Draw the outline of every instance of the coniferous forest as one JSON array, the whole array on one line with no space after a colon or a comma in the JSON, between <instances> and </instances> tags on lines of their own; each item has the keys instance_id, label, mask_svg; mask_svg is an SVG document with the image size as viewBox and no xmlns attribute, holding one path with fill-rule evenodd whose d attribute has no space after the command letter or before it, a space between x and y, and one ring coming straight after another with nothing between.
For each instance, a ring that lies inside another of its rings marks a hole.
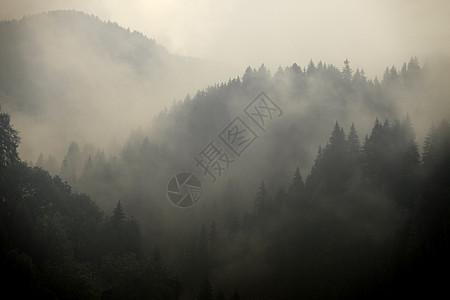
<instances>
[{"instance_id":1,"label":"coniferous forest","mask_svg":"<svg viewBox=\"0 0 450 300\"><path fill-rule=\"evenodd\" d=\"M347 58L340 67L311 59L304 67L296 64L271 72L264 64L256 69L249 67L242 74L222 83L214 83L163 109L140 126L128 128L124 139L113 143L91 142L78 122L92 122L95 130L115 122L103 117L90 121L86 114L97 94L79 93L87 97L78 103L70 96L75 82L83 89L81 73L76 68L72 78L65 72L57 91L42 78L23 76L24 69L44 68L49 78L61 75L45 62L15 56L15 49L25 42L36 43L27 33L43 21L56 38L70 33L77 41L91 40L93 32L104 39L91 45L92 55L111 56L112 63L128 68L142 80L152 81L155 74L175 72L196 63L172 56L145 36L81 13L58 11L0 24L0 40L9 41L0 53L0 60L5 71L0 71L0 151L0 258L3 292L17 298L76 299L373 299L416 296L434 298L447 296L450 243L450 141L448 72L450 65L444 60L426 64L411 56L401 67L387 67L382 78L369 78L361 68L354 70ZM210 141L218 141L222 131L235 117L244 115L244 109L262 91L284 111L261 131L255 131L258 137L242 154L232 156L233 160L214 182L193 160ZM201 182L202 193L196 204L188 208L175 207L167 197L168 179L182 171L193 173ZM68 142L53 148L34 142L36 131L16 128L15 120L22 124L38 124L42 130L52 128L48 137L67 133L63 127L76 127L81 132ZM81 35L68 20L97 29ZM22 144L40 153L32 158L19 155ZM115 48L116 39L129 40L129 47ZM53 114L63 109L64 125ZM61 25L52 31L48 24L53 22ZM9 32L19 33L17 40L11 39Z\"/></svg>"}]
</instances>

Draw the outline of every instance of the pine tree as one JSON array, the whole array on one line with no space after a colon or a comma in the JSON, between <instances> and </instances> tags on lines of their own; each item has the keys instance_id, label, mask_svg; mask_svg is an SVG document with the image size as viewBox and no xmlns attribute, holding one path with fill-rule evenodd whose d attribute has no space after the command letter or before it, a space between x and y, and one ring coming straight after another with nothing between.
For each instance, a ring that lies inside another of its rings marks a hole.
<instances>
[{"instance_id":1,"label":"pine tree","mask_svg":"<svg viewBox=\"0 0 450 300\"><path fill-rule=\"evenodd\" d=\"M323 153L324 152L321 146L319 146L316 157L314 161L314 164L309 175L307 177L306 181L306 185L305 185L308 189L312 187L318 183L320 179L322 171Z\"/></svg>"},{"instance_id":2,"label":"pine tree","mask_svg":"<svg viewBox=\"0 0 450 300\"><path fill-rule=\"evenodd\" d=\"M248 84L251 81L255 79L255 72L249 65L246 69L242 79L244 84Z\"/></svg>"},{"instance_id":3,"label":"pine tree","mask_svg":"<svg viewBox=\"0 0 450 300\"><path fill-rule=\"evenodd\" d=\"M367 76L366 78L364 69L361 69L360 73L361 77L361 81L365 83L367 82Z\"/></svg>"},{"instance_id":4,"label":"pine tree","mask_svg":"<svg viewBox=\"0 0 450 300\"><path fill-rule=\"evenodd\" d=\"M93 165L91 156L90 154L84 165L83 172L82 170L80 181L83 180L87 183L91 178L93 170Z\"/></svg>"},{"instance_id":5,"label":"pine tree","mask_svg":"<svg viewBox=\"0 0 450 300\"><path fill-rule=\"evenodd\" d=\"M60 172L60 175L62 179L68 182L72 185L75 185L77 181L77 178L75 170L71 165L69 161L66 156L66 158L63 161Z\"/></svg>"},{"instance_id":6,"label":"pine tree","mask_svg":"<svg viewBox=\"0 0 450 300\"><path fill-rule=\"evenodd\" d=\"M125 219L126 219L125 214L122 208L121 202L119 200L118 202L114 210L113 209L113 214L111 218L112 223L116 226L120 224L124 223Z\"/></svg>"},{"instance_id":7,"label":"pine tree","mask_svg":"<svg viewBox=\"0 0 450 300\"><path fill-rule=\"evenodd\" d=\"M289 191L292 197L295 199L299 197L304 188L304 182L300 172L298 165L295 170L294 175L292 181L291 187L290 187Z\"/></svg>"},{"instance_id":8,"label":"pine tree","mask_svg":"<svg viewBox=\"0 0 450 300\"><path fill-rule=\"evenodd\" d=\"M398 79L399 75L398 74L397 68L396 70L395 66L392 66L390 70L390 78L391 80L395 80Z\"/></svg>"},{"instance_id":9,"label":"pine tree","mask_svg":"<svg viewBox=\"0 0 450 300\"><path fill-rule=\"evenodd\" d=\"M302 67L300 67L295 63L290 67L290 71L294 73L295 74L300 75L298 74L303 74L303 72L301 68Z\"/></svg>"},{"instance_id":10,"label":"pine tree","mask_svg":"<svg viewBox=\"0 0 450 300\"><path fill-rule=\"evenodd\" d=\"M314 63L311 58L308 64L306 73L309 77L310 76L316 73L317 70Z\"/></svg>"},{"instance_id":11,"label":"pine tree","mask_svg":"<svg viewBox=\"0 0 450 300\"><path fill-rule=\"evenodd\" d=\"M40 167L41 168L45 169L45 164L44 157L42 153L43 152L41 152L36 162L36 166Z\"/></svg>"},{"instance_id":12,"label":"pine tree","mask_svg":"<svg viewBox=\"0 0 450 300\"><path fill-rule=\"evenodd\" d=\"M254 213L256 217L266 211L266 209L269 203L268 194L263 181L256 195L256 197L254 203Z\"/></svg>"},{"instance_id":13,"label":"pine tree","mask_svg":"<svg viewBox=\"0 0 450 300\"><path fill-rule=\"evenodd\" d=\"M432 126L424 141L422 160L423 164L426 165L431 164L433 157L435 153L435 149L439 141L439 139L437 129L434 124Z\"/></svg>"},{"instance_id":14,"label":"pine tree","mask_svg":"<svg viewBox=\"0 0 450 300\"><path fill-rule=\"evenodd\" d=\"M16 130L14 130L10 123L10 115L6 113L2 113L0 110L0 168L3 169L10 164L11 164L20 160L18 155L17 148L20 142L20 139Z\"/></svg>"},{"instance_id":15,"label":"pine tree","mask_svg":"<svg viewBox=\"0 0 450 300\"><path fill-rule=\"evenodd\" d=\"M362 149L360 144L358 135L354 125L354 123L352 123L347 139L348 150L347 165L348 163L349 175L350 175L354 174L360 170L361 170L362 160Z\"/></svg>"},{"instance_id":16,"label":"pine tree","mask_svg":"<svg viewBox=\"0 0 450 300\"><path fill-rule=\"evenodd\" d=\"M359 69L360 68L357 68L355 74L353 76L352 81L355 83L360 83L362 81L362 77L360 72Z\"/></svg>"},{"instance_id":17,"label":"pine tree","mask_svg":"<svg viewBox=\"0 0 450 300\"><path fill-rule=\"evenodd\" d=\"M448 170L450 167L450 124L445 120L437 127L433 126L427 136L424 143L423 150L423 159L422 159L426 174L434 184L432 185L447 186L450 182L450 176Z\"/></svg>"},{"instance_id":18,"label":"pine tree","mask_svg":"<svg viewBox=\"0 0 450 300\"><path fill-rule=\"evenodd\" d=\"M285 76L286 75L284 70L283 70L281 66L279 66L275 74L274 73L274 77L277 81L278 82L282 82L284 80Z\"/></svg>"},{"instance_id":19,"label":"pine tree","mask_svg":"<svg viewBox=\"0 0 450 300\"><path fill-rule=\"evenodd\" d=\"M256 78L259 80L266 80L270 78L270 72L264 64L262 64L256 73Z\"/></svg>"},{"instance_id":20,"label":"pine tree","mask_svg":"<svg viewBox=\"0 0 450 300\"><path fill-rule=\"evenodd\" d=\"M321 146L319 144L319 146L316 157L314 163L314 167L319 167L323 158L323 150Z\"/></svg>"},{"instance_id":21,"label":"pine tree","mask_svg":"<svg viewBox=\"0 0 450 300\"><path fill-rule=\"evenodd\" d=\"M416 77L420 74L421 70L422 70L418 61L417 57L411 57L411 58L408 64L408 75L409 73L411 77Z\"/></svg>"},{"instance_id":22,"label":"pine tree","mask_svg":"<svg viewBox=\"0 0 450 300\"><path fill-rule=\"evenodd\" d=\"M75 170L75 174L78 176L81 172L82 164L81 153L79 149L78 145L76 142L72 141L69 147L66 155L66 159L68 160L70 166Z\"/></svg>"},{"instance_id":23,"label":"pine tree","mask_svg":"<svg viewBox=\"0 0 450 300\"><path fill-rule=\"evenodd\" d=\"M341 150L344 148L345 144L345 134L343 130L339 125L338 122L336 122L333 130L329 139L329 143L327 146L325 150L328 151L332 151Z\"/></svg>"},{"instance_id":24,"label":"pine tree","mask_svg":"<svg viewBox=\"0 0 450 300\"><path fill-rule=\"evenodd\" d=\"M360 155L361 149L361 147L358 135L354 125L354 123L352 123L347 139L347 141L349 148L350 155Z\"/></svg>"},{"instance_id":25,"label":"pine tree","mask_svg":"<svg viewBox=\"0 0 450 300\"><path fill-rule=\"evenodd\" d=\"M404 63L400 72L400 76L404 79L406 79L408 76L407 70L407 66L406 63Z\"/></svg>"},{"instance_id":26,"label":"pine tree","mask_svg":"<svg viewBox=\"0 0 450 300\"><path fill-rule=\"evenodd\" d=\"M342 72L344 80L351 81L352 79L352 69L350 67L349 61L347 58L344 62L343 72Z\"/></svg>"},{"instance_id":27,"label":"pine tree","mask_svg":"<svg viewBox=\"0 0 450 300\"><path fill-rule=\"evenodd\" d=\"M57 161L55 157L51 155L49 155L46 162L46 169L51 173L49 174L55 175L57 174L59 170L59 166Z\"/></svg>"},{"instance_id":28,"label":"pine tree","mask_svg":"<svg viewBox=\"0 0 450 300\"><path fill-rule=\"evenodd\" d=\"M295 171L294 174L293 180L292 184L297 187L299 188L303 187L304 183L300 172L299 166L297 166Z\"/></svg>"},{"instance_id":29,"label":"pine tree","mask_svg":"<svg viewBox=\"0 0 450 300\"><path fill-rule=\"evenodd\" d=\"M364 163L367 176L375 185L385 187L388 193L402 206L411 208L417 191L416 179L415 176L419 161L419 156L410 119L407 116L402 122L395 120L391 126L387 119L382 126L377 118L371 133L364 146Z\"/></svg>"},{"instance_id":30,"label":"pine tree","mask_svg":"<svg viewBox=\"0 0 450 300\"><path fill-rule=\"evenodd\" d=\"M391 79L391 74L388 67L387 66L383 75L382 84L386 84L390 83Z\"/></svg>"}]
</instances>

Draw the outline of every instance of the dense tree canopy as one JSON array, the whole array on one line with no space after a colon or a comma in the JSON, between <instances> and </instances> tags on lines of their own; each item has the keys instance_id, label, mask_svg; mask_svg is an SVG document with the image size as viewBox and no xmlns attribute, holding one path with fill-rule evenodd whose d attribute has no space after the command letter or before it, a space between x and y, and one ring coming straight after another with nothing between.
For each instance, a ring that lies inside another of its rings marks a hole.
<instances>
[{"instance_id":1,"label":"dense tree canopy","mask_svg":"<svg viewBox=\"0 0 450 300\"><path fill-rule=\"evenodd\" d=\"M416 93L425 72L413 57L399 72L395 67L387 68L382 81L367 79L362 69L352 70L347 59L342 69L313 60L303 69L295 64L273 74L263 65L258 69L246 68L244 76L206 89L178 103L155 118L151 129L134 130L117 155L112 156L92 145L83 146L73 141L60 163L53 155L40 155L34 168L22 162L17 155L18 135L12 128L8 115L2 112L2 175L0 182L0 232L2 272L9 275L5 285L19 294L61 298L154 299L285 299L374 298L419 295L429 296L445 291L446 277L438 274L450 266L447 254L449 249L450 126L445 120L432 127L424 140L422 155L416 138L413 119L399 108L395 98L399 91ZM255 90L266 90L285 110L284 119L267 129L230 170L233 174L210 186L204 180L205 195L192 209L178 210L165 199L167 178L181 168L189 168L193 155L212 139L253 99Z\"/></svg>"}]
</instances>

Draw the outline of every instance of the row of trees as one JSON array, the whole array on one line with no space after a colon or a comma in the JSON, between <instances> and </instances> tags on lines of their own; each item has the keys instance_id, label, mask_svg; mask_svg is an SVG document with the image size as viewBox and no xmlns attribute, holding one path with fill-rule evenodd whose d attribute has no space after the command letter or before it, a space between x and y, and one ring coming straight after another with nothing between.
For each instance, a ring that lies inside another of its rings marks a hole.
<instances>
[{"instance_id":1,"label":"row of trees","mask_svg":"<svg viewBox=\"0 0 450 300\"><path fill-rule=\"evenodd\" d=\"M431 129L425 141L424 152L420 159L410 119L406 117L402 120L380 122L376 120L371 132L361 146L355 126L351 126L347 135L337 122L325 147L319 148L313 169L304 181L297 166L288 189L270 187L262 182L253 200L253 210L238 214L237 221L230 220L230 212L216 208L210 212L215 218L210 225L200 225L199 230L190 240L180 264L182 287L199 292L199 299L223 299L223 295L268 299L364 297L368 298L393 296L434 295L445 292L445 277L437 272L450 266L446 253L450 248L447 226L450 215L449 197L450 179L447 172L450 167L450 127L446 120Z\"/></svg>"},{"instance_id":2,"label":"row of trees","mask_svg":"<svg viewBox=\"0 0 450 300\"><path fill-rule=\"evenodd\" d=\"M117 157L106 158L102 151L72 143L61 166L61 174L76 190L86 192L100 205L111 212L119 200L123 208L139 219L144 253L159 245L166 262L174 268L179 280L167 281L171 291L185 298L219 299L232 297L273 299L282 298L300 298L379 297L404 292L408 281L415 282L411 294L426 290L420 288L440 280L435 275L424 278L423 274L434 273L448 262L443 254L448 248L445 228L448 217L448 124L444 122L433 128L425 141L423 155L419 155L410 118L372 123L376 115L389 116L398 114L398 101L394 101L396 92L420 95L424 72L413 58L402 72L389 68L396 77L370 81L359 69L354 74L347 61L342 71L333 66L311 62L308 68L302 69L296 65L278 71L272 76L263 65L259 70L247 69L244 76L202 91L160 114L150 130L144 129L132 133ZM254 97L255 90L263 89L285 110L282 122L274 121L264 135L231 170L232 176L216 184L193 209L179 211L168 203L164 190L167 179L182 168L189 167L192 155L211 139ZM305 165L314 160L309 147L320 143L325 146L319 148L311 170L304 181L301 174L307 172ZM121 295L141 280L129 275L134 281L129 281L112 295ZM360 140L355 126L349 121L358 116L358 128L364 127L369 134ZM117 261L130 261L128 256L122 260L101 254L113 265ZM336 122L337 118L350 127L348 133ZM100 227L113 227L110 219ZM111 242L108 251L114 252L115 242ZM327 124L334 125L330 136ZM296 163L302 167L292 170ZM152 275L139 270L138 274ZM131 224L127 232L134 232ZM294 171L292 182L289 174Z\"/></svg>"},{"instance_id":3,"label":"row of trees","mask_svg":"<svg viewBox=\"0 0 450 300\"><path fill-rule=\"evenodd\" d=\"M8 114L0 112L1 123L0 132L2 144L0 178L0 242L2 285L4 293L12 294L18 297L33 297L83 299L101 298L114 299L152 297L158 299L175 299L179 289L179 282L163 264L158 250L151 256L144 255L139 224L136 219L127 217L119 201L110 216L105 215L87 195L72 192L71 187L57 176L51 177L48 172L37 167L31 168L21 161L17 153L18 133L10 126Z\"/></svg>"},{"instance_id":4,"label":"row of trees","mask_svg":"<svg viewBox=\"0 0 450 300\"><path fill-rule=\"evenodd\" d=\"M319 149L314 166L304 183L298 167L294 173L292 182L287 190L280 189L272 196L263 181L255 197L253 212L242 217L248 221L233 236L245 235L248 239L256 235L263 235L269 243L266 249L264 262L271 267L256 289L246 285L245 295L258 295L263 298L289 298L370 297L417 295L430 296L445 292L445 277L438 272L450 266L450 261L445 253L450 250L448 223L450 216L450 175L450 127L447 121L442 121L437 127L433 126L424 142L424 152L420 160L410 120L408 116L402 121L395 120L392 125L387 120L382 124L376 119L371 133L361 147L353 124L347 136L337 122L326 146Z\"/></svg>"}]
</instances>

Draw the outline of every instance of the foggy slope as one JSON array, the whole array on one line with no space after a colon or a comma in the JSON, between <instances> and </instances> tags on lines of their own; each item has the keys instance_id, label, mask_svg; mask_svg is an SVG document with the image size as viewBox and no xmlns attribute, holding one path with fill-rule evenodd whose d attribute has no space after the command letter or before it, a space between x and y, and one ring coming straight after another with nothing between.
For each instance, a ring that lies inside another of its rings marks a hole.
<instances>
[{"instance_id":1,"label":"foggy slope","mask_svg":"<svg viewBox=\"0 0 450 300\"><path fill-rule=\"evenodd\" d=\"M392 122L410 117L420 150L424 136L432 124L449 117L446 87L434 67L422 68L417 59L412 59L398 71L395 67L389 68L381 82L367 78L360 70L352 71L349 63L342 69L321 62L316 64L312 61L304 69L295 64L272 74L263 65L257 70L249 67L241 78L237 77L224 84L211 86L161 112L150 126L133 131L126 142L120 146L122 150L116 157L111 158L95 148L87 147L82 143L72 144L68 149L64 161L60 160L60 175L78 190L89 194L103 209L110 210L119 199L130 213L147 221L147 217L152 211L165 210L168 215L173 214L173 208L165 195L166 186L170 177L181 171L192 172L199 177L205 190L199 207L207 209L213 206L225 208L231 204L222 196L231 184L236 194L245 199L234 204L242 211L252 208L252 195L263 179L272 193L279 187L285 187L290 184L292 174L298 165L304 177L311 171L319 146L326 147L331 129L337 121L347 134L353 122L362 143L365 136L370 134L374 122L377 118L382 124L387 118ZM194 160L211 141L223 149L228 150L218 136L231 122L234 118L239 117L251 125L243 110L260 92L264 91L284 111L281 116L273 119L265 131L254 129L259 138L239 156L230 154L230 158L235 161L214 182ZM46 154L37 165L50 170ZM202 216L201 209L191 213ZM423 99L427 99L427 105L422 107ZM165 213L157 217L164 219Z\"/></svg>"},{"instance_id":2,"label":"foggy slope","mask_svg":"<svg viewBox=\"0 0 450 300\"><path fill-rule=\"evenodd\" d=\"M450 106L449 5L442 0L393 1L285 1L219 1L53 1L0 1L0 49L0 269L4 294L27 299L196 299L200 300L249 299L352 299L447 298L450 275ZM52 9L57 11L27 15Z\"/></svg>"},{"instance_id":3,"label":"foggy slope","mask_svg":"<svg viewBox=\"0 0 450 300\"><path fill-rule=\"evenodd\" d=\"M434 270L445 257L446 223L448 219L448 150L450 138L448 122L441 122L440 116L447 116L448 95L439 76L445 68L423 67L413 58L399 70L389 67L381 82L365 78L359 70L353 72L347 60L341 70L335 66L311 62L304 69L295 64L272 74L262 65L258 70L248 68L243 75L224 84L211 86L161 112L150 126L132 131L117 157L107 157L102 150L71 143L58 174L77 191L85 193L105 212L112 212L112 216L93 224L103 229L98 234L106 246L91 254L77 253L78 260L102 258L102 265L91 267L90 271L102 278L105 266L133 266L137 271L143 262L135 262L142 250L148 255L155 249L156 257L174 268L179 279L181 299L192 299L204 289L224 290L228 295L238 288L244 299L253 299L255 294L264 299L295 299L299 295L312 300L318 295L342 297L357 297L402 293L410 281L430 283L443 278L423 276L429 270ZM270 120L264 132L255 130L260 137L239 157L232 155L234 162L215 183L192 161L211 140L224 147L217 137L237 115L250 124L242 112L255 97L255 91L264 91L284 112ZM197 204L187 209L176 208L166 197L168 179L180 171L192 172L201 180L202 196ZM107 293L112 289L124 292L135 289L133 283L122 282L123 275L111 280L114 286L101 287L91 293ZM157 272L134 271L148 281ZM428 131L425 143L416 140L416 132ZM39 168L29 169L33 176L50 176ZM122 234L113 234L117 223L121 224ZM428 99L420 114L416 113L424 99ZM43 158L37 166L49 169ZM117 261L105 255L109 250ZM126 220L124 212L133 217ZM203 287L205 275L209 281ZM58 176L52 179L61 184ZM419 293L427 290L419 286ZM318 279L311 280L311 273Z\"/></svg>"},{"instance_id":4,"label":"foggy slope","mask_svg":"<svg viewBox=\"0 0 450 300\"><path fill-rule=\"evenodd\" d=\"M110 143L113 138L120 140L133 128L146 123L158 112L171 105L174 99L178 99L204 86L226 78L224 65L187 57L179 57L171 54L164 48L140 33L120 27L117 23L105 22L81 12L69 11L56 11L25 17L18 21L7 21L0 23L0 103L4 109L12 112L16 126L25 141L19 150L26 160L34 160L41 151L62 155L62 151L73 139L86 142Z\"/></svg>"}]
</instances>

